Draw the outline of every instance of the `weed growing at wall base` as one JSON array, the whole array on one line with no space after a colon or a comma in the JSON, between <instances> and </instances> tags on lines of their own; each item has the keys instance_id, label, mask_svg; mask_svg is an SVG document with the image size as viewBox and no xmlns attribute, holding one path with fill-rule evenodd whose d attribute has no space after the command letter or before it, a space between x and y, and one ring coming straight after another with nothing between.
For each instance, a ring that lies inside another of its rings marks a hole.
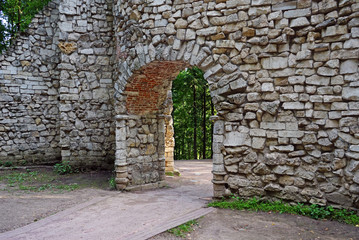
<instances>
[{"instance_id":1,"label":"weed growing at wall base","mask_svg":"<svg viewBox=\"0 0 359 240\"><path fill-rule=\"evenodd\" d=\"M216 201L208 204L208 206L213 207L223 208L225 209L242 210L261 211L268 212L287 213L301 215L310 217L314 219L322 219L335 220L340 222L344 222L348 224L359 225L359 217L354 211L350 211L345 209L335 209L330 206L309 205L305 205L300 203L294 205L290 205L281 201L264 201L254 198L247 200L242 199L237 197L232 197L232 200L228 200Z\"/></svg>"},{"instance_id":2,"label":"weed growing at wall base","mask_svg":"<svg viewBox=\"0 0 359 240\"><path fill-rule=\"evenodd\" d=\"M55 164L54 167L54 172L55 172L61 175L74 173L77 172L75 169L73 169L71 165L70 165L68 161L66 161L64 162Z\"/></svg>"},{"instance_id":3,"label":"weed growing at wall base","mask_svg":"<svg viewBox=\"0 0 359 240\"><path fill-rule=\"evenodd\" d=\"M117 189L116 188L115 176L112 176L109 180L109 186L111 190Z\"/></svg>"}]
</instances>

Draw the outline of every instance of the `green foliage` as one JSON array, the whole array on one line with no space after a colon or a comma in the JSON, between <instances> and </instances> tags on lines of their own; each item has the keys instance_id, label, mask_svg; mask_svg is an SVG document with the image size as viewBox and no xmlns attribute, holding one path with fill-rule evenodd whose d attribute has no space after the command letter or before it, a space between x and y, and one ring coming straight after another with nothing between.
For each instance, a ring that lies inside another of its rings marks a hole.
<instances>
[{"instance_id":1,"label":"green foliage","mask_svg":"<svg viewBox=\"0 0 359 240\"><path fill-rule=\"evenodd\" d=\"M174 172L165 172L165 175L168 176L174 176Z\"/></svg>"},{"instance_id":2,"label":"green foliage","mask_svg":"<svg viewBox=\"0 0 359 240\"><path fill-rule=\"evenodd\" d=\"M110 189L116 189L116 187L115 176L112 176L109 180L109 185Z\"/></svg>"},{"instance_id":3,"label":"green foliage","mask_svg":"<svg viewBox=\"0 0 359 240\"><path fill-rule=\"evenodd\" d=\"M193 231L194 226L198 225L198 222L196 220L192 220L185 223L169 230L167 231L170 233L176 236L177 237L185 238L187 233L189 233Z\"/></svg>"},{"instance_id":4,"label":"green foliage","mask_svg":"<svg viewBox=\"0 0 359 240\"><path fill-rule=\"evenodd\" d=\"M54 165L54 172L56 172L56 173L61 175L74 173L77 172L77 171L73 169L71 165L70 166L69 161L63 161L65 162L58 163Z\"/></svg>"},{"instance_id":5,"label":"green foliage","mask_svg":"<svg viewBox=\"0 0 359 240\"><path fill-rule=\"evenodd\" d=\"M21 32L26 30L32 19L44 6L48 4L52 0L0 0L0 17L6 21L5 23L0 20L0 53L9 46L12 41L16 38L17 34Z\"/></svg>"},{"instance_id":6,"label":"green foliage","mask_svg":"<svg viewBox=\"0 0 359 240\"><path fill-rule=\"evenodd\" d=\"M211 158L212 152L211 148L212 144L211 134L212 130L212 124L209 120L209 117L214 114L214 109L212 103L207 81L204 78L202 70L197 67L193 67L180 72L174 81L172 87L173 111L172 113L174 121L175 136L175 159L188 159Z\"/></svg>"},{"instance_id":7,"label":"green foliage","mask_svg":"<svg viewBox=\"0 0 359 240\"><path fill-rule=\"evenodd\" d=\"M13 163L9 161L7 161L2 165L5 167L12 167L13 165Z\"/></svg>"},{"instance_id":8,"label":"green foliage","mask_svg":"<svg viewBox=\"0 0 359 240\"><path fill-rule=\"evenodd\" d=\"M340 222L344 222L348 224L359 225L359 216L355 212L344 209L335 209L331 206L321 206L313 204L311 205L306 205L299 203L295 205L290 205L281 201L264 201L254 198L247 200L242 199L237 197L232 197L232 201L223 200L221 201L216 201L208 204L208 206L228 209L239 210L246 210L259 211L270 212L287 213L301 215L310 217L314 219L322 219L335 220Z\"/></svg>"}]
</instances>

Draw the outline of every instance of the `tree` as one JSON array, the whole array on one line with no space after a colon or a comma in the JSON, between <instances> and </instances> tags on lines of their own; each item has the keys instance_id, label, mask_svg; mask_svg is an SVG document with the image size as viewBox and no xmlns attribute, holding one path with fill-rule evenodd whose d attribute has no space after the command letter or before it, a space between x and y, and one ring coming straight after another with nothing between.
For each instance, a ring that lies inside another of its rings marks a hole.
<instances>
[{"instance_id":1,"label":"tree","mask_svg":"<svg viewBox=\"0 0 359 240\"><path fill-rule=\"evenodd\" d=\"M10 45L19 33L25 31L30 23L35 14L39 12L50 0L0 0L0 53Z\"/></svg>"},{"instance_id":2,"label":"tree","mask_svg":"<svg viewBox=\"0 0 359 240\"><path fill-rule=\"evenodd\" d=\"M209 121L209 117L212 115L211 108L212 104L207 82L203 76L203 71L196 67L195 67L182 71L173 82L173 104L174 108L173 112L175 135L175 159L194 159L211 157L212 151L212 138L208 138L208 134L206 133L212 131L212 125Z\"/></svg>"}]
</instances>

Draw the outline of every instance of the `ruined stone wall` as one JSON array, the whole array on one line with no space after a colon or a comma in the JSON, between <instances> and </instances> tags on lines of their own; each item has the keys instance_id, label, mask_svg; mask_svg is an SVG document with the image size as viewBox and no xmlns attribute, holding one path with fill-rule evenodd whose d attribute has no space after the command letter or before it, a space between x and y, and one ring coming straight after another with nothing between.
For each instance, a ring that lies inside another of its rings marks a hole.
<instances>
[{"instance_id":1,"label":"ruined stone wall","mask_svg":"<svg viewBox=\"0 0 359 240\"><path fill-rule=\"evenodd\" d=\"M59 90L60 98L59 109L61 113L60 118L61 154L63 160L69 160L72 164L84 167L113 167L115 146L115 126L112 101L114 93L113 86L113 73L112 60L114 41L112 19L112 1L106 0L61 0L59 8L61 17L58 24L60 29L60 43L64 46L61 55L61 63L58 67L60 74L60 86Z\"/></svg>"},{"instance_id":2,"label":"ruined stone wall","mask_svg":"<svg viewBox=\"0 0 359 240\"><path fill-rule=\"evenodd\" d=\"M359 208L359 167L358 102L359 12L359 3L353 0L292 1L276 0L219 0L215 1L161 0L115 1L115 24L117 43L117 68L119 73L115 86L118 92L117 111L123 114L127 111L125 90L127 81L136 70L155 61L183 61L203 69L211 90L212 99L218 112L215 119L213 172L214 196L219 197L234 194L246 197L256 196L300 202L323 204L335 204Z\"/></svg>"},{"instance_id":3,"label":"ruined stone wall","mask_svg":"<svg viewBox=\"0 0 359 240\"><path fill-rule=\"evenodd\" d=\"M64 160L81 167L95 167L112 168L115 154L115 127L113 101L113 73L112 60L114 43L112 17L112 1L98 0L55 0L34 18L28 30L16 39L15 43L4 55L0 56L0 101L1 105L0 118L0 160L39 164L43 162Z\"/></svg>"},{"instance_id":4,"label":"ruined stone wall","mask_svg":"<svg viewBox=\"0 0 359 240\"><path fill-rule=\"evenodd\" d=\"M58 7L59 1L55 0L48 5L44 10L35 16L27 31L18 37L15 43L4 55L0 55L0 161L5 162L9 161L18 164L38 164L58 161L61 157L59 143L59 128L58 121L59 117L58 102L59 71L55 68L60 61L59 50L57 46L59 35L57 24L59 17Z\"/></svg>"}]
</instances>

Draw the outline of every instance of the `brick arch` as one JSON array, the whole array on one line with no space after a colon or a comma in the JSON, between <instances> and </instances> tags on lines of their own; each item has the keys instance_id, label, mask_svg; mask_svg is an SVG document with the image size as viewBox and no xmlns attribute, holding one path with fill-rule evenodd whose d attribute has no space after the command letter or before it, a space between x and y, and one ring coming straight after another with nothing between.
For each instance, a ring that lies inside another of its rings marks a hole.
<instances>
[{"instance_id":1,"label":"brick arch","mask_svg":"<svg viewBox=\"0 0 359 240\"><path fill-rule=\"evenodd\" d=\"M163 104L167 97L167 93L171 90L172 81L178 74L182 70L189 66L188 63L181 61L153 61L134 72L132 76L128 80L124 93L126 97L126 108L128 113L137 115L156 114L163 113Z\"/></svg>"}]
</instances>

